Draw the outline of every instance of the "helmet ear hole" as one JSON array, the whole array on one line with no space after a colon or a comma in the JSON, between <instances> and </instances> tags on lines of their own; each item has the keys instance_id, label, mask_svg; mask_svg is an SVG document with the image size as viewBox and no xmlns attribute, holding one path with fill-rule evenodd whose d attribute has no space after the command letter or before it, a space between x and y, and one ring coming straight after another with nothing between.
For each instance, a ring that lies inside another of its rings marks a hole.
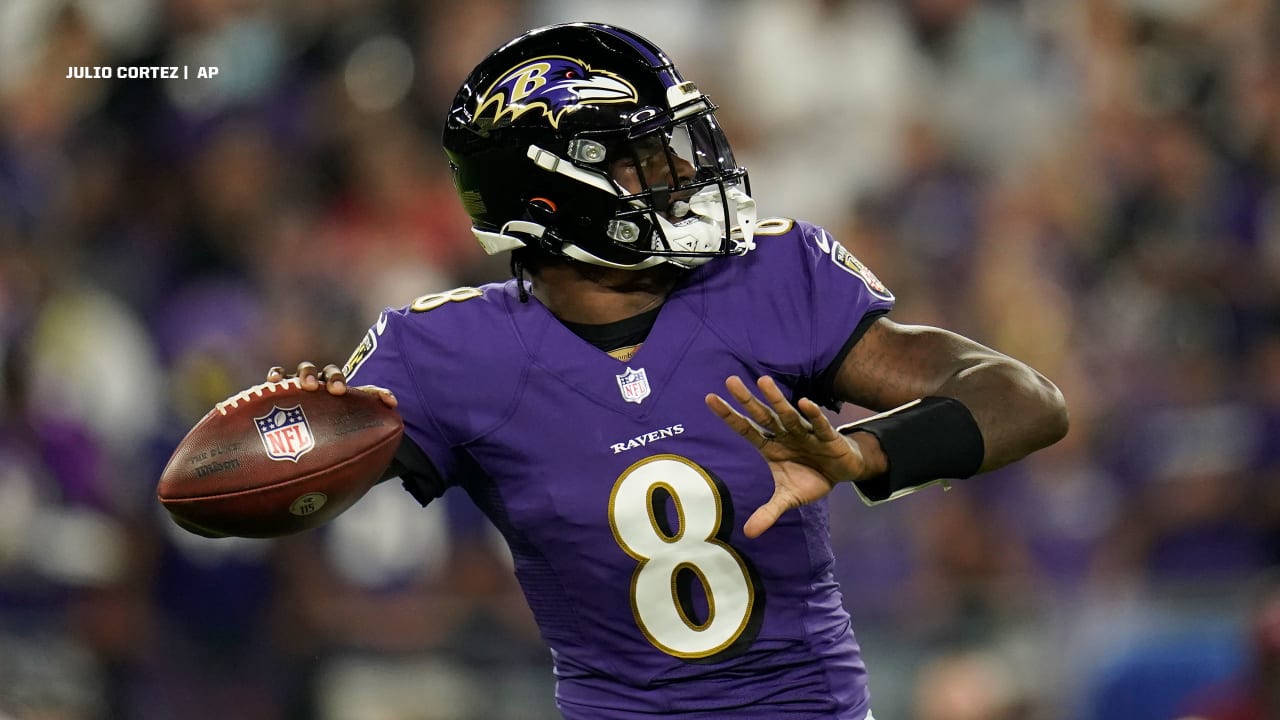
<instances>
[{"instance_id":1,"label":"helmet ear hole","mask_svg":"<svg viewBox=\"0 0 1280 720\"><path fill-rule=\"evenodd\" d=\"M556 214L557 210L557 206L555 202L545 197L536 197L530 199L527 203L527 209L530 220L543 225L549 225Z\"/></svg>"},{"instance_id":2,"label":"helmet ear hole","mask_svg":"<svg viewBox=\"0 0 1280 720\"><path fill-rule=\"evenodd\" d=\"M562 243L553 230L556 226L558 207L556 202L548 198L540 196L528 199L525 203L525 216L529 221L546 229L537 239L537 244L546 251L557 254Z\"/></svg>"}]
</instances>

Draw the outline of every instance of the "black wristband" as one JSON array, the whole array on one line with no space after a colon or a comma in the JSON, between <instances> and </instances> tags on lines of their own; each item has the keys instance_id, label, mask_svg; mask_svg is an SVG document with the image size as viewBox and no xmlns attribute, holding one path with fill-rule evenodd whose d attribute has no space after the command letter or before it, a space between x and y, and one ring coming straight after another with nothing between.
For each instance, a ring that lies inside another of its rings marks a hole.
<instances>
[{"instance_id":1,"label":"black wristband","mask_svg":"<svg viewBox=\"0 0 1280 720\"><path fill-rule=\"evenodd\" d=\"M882 414L837 428L842 433L868 432L877 438L888 462L888 472L877 477L857 482L856 486L868 502L877 502L893 498L933 482L950 478L966 478L975 474L981 466L985 451L982 434L969 409L960 401L950 398L929 396Z\"/></svg>"}]
</instances>

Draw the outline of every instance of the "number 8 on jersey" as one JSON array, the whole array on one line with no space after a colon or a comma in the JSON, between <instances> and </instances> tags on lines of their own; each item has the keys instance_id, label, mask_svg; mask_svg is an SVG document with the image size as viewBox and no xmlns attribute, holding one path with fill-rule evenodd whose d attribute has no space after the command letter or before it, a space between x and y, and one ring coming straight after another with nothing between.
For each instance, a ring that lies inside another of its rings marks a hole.
<instances>
[{"instance_id":1,"label":"number 8 on jersey","mask_svg":"<svg viewBox=\"0 0 1280 720\"><path fill-rule=\"evenodd\" d=\"M688 459L673 455L658 455L641 460L624 471L615 484L609 502L609 519L615 539L625 552L639 562L631 582L631 603L637 625L649 642L666 654L687 659L703 659L728 649L747 629L755 603L755 588L749 568L737 551L719 538L726 529L722 493L706 471ZM704 620L695 619L689 589L696 578L708 601ZM676 527L668 527L666 510L668 499L675 507Z\"/></svg>"}]
</instances>

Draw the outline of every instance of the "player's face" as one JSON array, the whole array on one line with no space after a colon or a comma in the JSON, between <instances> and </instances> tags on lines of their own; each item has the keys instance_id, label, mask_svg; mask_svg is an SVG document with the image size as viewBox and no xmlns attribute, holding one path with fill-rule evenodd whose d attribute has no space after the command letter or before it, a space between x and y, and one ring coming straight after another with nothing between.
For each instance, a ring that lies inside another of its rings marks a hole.
<instances>
[{"instance_id":1,"label":"player's face","mask_svg":"<svg viewBox=\"0 0 1280 720\"><path fill-rule=\"evenodd\" d=\"M660 136L651 136L631 143L630 152L625 152L610 166L613 177L627 192L638 193L648 190L660 190L672 193L675 199L680 199L679 188L693 179L695 175L695 169L692 163L683 157L678 148L668 143Z\"/></svg>"}]
</instances>

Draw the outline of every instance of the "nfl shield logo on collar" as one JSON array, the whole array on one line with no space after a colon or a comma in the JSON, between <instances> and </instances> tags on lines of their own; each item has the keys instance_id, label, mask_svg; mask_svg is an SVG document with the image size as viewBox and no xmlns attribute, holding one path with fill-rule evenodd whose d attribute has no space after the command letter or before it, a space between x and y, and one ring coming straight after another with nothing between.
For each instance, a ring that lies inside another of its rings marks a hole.
<instances>
[{"instance_id":1,"label":"nfl shield logo on collar","mask_svg":"<svg viewBox=\"0 0 1280 720\"><path fill-rule=\"evenodd\" d=\"M307 420L299 404L288 408L273 407L271 411L265 415L254 419L268 457L274 460L283 461L288 460L296 463L300 457L314 447L314 438Z\"/></svg>"},{"instance_id":2,"label":"nfl shield logo on collar","mask_svg":"<svg viewBox=\"0 0 1280 720\"><path fill-rule=\"evenodd\" d=\"M639 404L649 395L651 390L646 375L645 369L641 368L637 370L628 368L625 373L616 376L621 395L625 401Z\"/></svg>"}]
</instances>

